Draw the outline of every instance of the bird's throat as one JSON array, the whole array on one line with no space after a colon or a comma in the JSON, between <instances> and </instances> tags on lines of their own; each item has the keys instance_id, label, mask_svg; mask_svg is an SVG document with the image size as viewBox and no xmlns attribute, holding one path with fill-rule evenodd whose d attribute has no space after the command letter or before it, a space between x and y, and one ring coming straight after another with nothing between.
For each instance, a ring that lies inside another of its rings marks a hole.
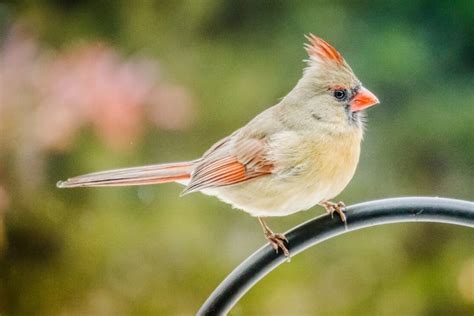
<instances>
[{"instance_id":1,"label":"bird's throat","mask_svg":"<svg viewBox=\"0 0 474 316\"><path fill-rule=\"evenodd\" d=\"M362 127L363 122L362 121L362 113L359 111L351 111L351 108L349 104L346 104L344 107L347 117L348 121L350 125L354 125L358 127Z\"/></svg>"}]
</instances>

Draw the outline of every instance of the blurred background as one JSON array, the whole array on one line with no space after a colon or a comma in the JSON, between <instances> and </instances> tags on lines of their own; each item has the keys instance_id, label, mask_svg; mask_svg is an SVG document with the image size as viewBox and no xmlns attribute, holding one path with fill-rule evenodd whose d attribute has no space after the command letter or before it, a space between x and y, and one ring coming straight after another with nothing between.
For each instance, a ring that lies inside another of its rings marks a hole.
<instances>
[{"instance_id":1,"label":"blurred background","mask_svg":"<svg viewBox=\"0 0 474 316\"><path fill-rule=\"evenodd\" d=\"M181 188L178 184L145 187L59 190L54 187L57 180L97 170L172 161L195 159L211 145L284 96L298 80L304 66L303 34L316 33L339 49L367 88L378 95L382 104L368 111L369 121L357 174L340 198L349 204L380 198L413 195L441 196L474 200L474 5L472 1L435 2L419 0L372 4L367 1L203 1L4 1L0 5L0 74L1 80L0 123L0 313L7 315L41 314L46 315L145 315L194 314L213 289L234 267L265 242L257 220L210 197L194 194L179 199ZM333 315L387 314L410 315L472 315L474 308L474 242L472 229L438 224L403 224L378 227L352 233L319 245L292 259L259 283L233 310L234 315L266 314ZM320 207L288 217L268 220L274 231L282 231L324 212Z\"/></svg>"}]
</instances>

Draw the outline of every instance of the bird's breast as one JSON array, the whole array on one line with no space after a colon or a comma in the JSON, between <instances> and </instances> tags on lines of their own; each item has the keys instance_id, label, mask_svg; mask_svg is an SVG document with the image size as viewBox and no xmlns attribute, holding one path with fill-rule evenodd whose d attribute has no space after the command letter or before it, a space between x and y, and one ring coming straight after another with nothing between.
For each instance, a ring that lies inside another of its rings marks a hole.
<instances>
[{"instance_id":1,"label":"bird's breast","mask_svg":"<svg viewBox=\"0 0 474 316\"><path fill-rule=\"evenodd\" d=\"M328 200L333 198L339 194L347 185L354 175L359 160L361 137L357 132L350 134L345 134L341 136L334 136L330 135L327 140L314 142L312 149L313 153L308 159L308 170L306 176L308 182L319 183L319 185L314 184L319 188L324 187L324 195L323 200Z\"/></svg>"}]
</instances>

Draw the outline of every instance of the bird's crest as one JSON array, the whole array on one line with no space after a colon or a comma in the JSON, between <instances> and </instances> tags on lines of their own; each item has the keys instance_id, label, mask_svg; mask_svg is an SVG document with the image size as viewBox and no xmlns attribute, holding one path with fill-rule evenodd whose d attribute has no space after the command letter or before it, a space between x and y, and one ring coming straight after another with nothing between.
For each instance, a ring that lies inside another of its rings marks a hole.
<instances>
[{"instance_id":1,"label":"bird's crest","mask_svg":"<svg viewBox=\"0 0 474 316\"><path fill-rule=\"evenodd\" d=\"M305 36L309 42L305 44L305 48L309 56L313 59L319 60L323 62L329 61L333 61L340 65L344 65L345 63L344 59L340 53L333 47L322 39L310 33L311 34Z\"/></svg>"},{"instance_id":2,"label":"bird's crest","mask_svg":"<svg viewBox=\"0 0 474 316\"><path fill-rule=\"evenodd\" d=\"M306 61L309 67L305 68L304 72L305 74L324 82L327 84L349 86L357 85L358 80L350 67L339 52L332 46L322 39L310 33L311 34L305 36L309 42L304 46L310 58Z\"/></svg>"}]
</instances>

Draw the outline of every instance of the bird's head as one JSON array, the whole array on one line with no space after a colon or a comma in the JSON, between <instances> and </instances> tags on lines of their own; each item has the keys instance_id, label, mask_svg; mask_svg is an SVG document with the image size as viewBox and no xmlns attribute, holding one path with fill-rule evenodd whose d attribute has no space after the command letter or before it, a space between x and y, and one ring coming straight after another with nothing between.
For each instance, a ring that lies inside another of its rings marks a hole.
<instances>
[{"instance_id":1,"label":"bird's head","mask_svg":"<svg viewBox=\"0 0 474 316\"><path fill-rule=\"evenodd\" d=\"M297 88L304 92L307 97L316 101L311 103L317 108L312 110L318 112L314 114L328 120L343 120L350 123L360 125L360 112L365 109L379 103L378 98L371 92L363 86L350 67L339 52L333 47L325 41L311 34L305 37L310 41L304 45L309 57L307 61L308 66L305 68L303 77L298 84Z\"/></svg>"}]
</instances>

